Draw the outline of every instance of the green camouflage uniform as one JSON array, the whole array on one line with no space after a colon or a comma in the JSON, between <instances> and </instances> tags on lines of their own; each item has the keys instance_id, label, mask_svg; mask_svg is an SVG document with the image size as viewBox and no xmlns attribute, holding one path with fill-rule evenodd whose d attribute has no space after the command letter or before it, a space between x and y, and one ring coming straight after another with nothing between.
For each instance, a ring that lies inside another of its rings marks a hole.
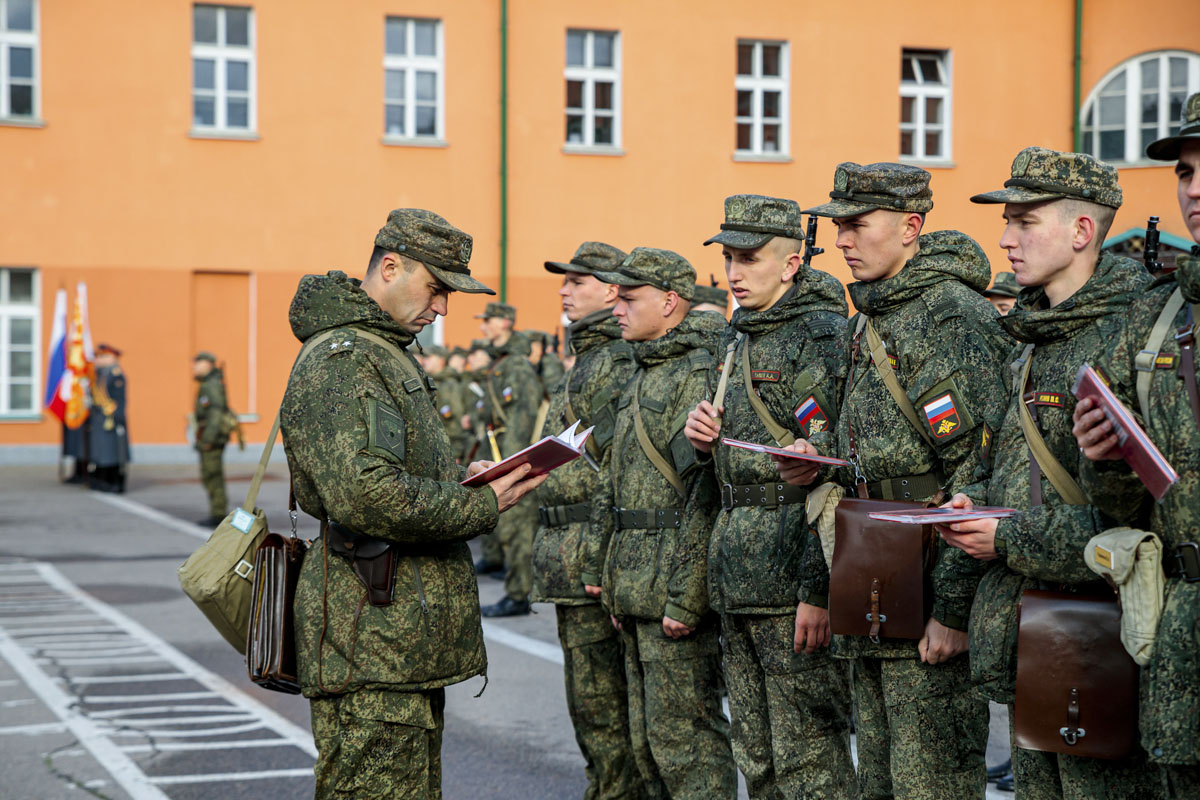
<instances>
[{"instance_id":1,"label":"green camouflage uniform","mask_svg":"<svg viewBox=\"0 0 1200 800\"><path fill-rule=\"evenodd\" d=\"M463 394L465 390L461 382L461 377L454 369L447 368L433 376L436 388L435 400L439 416L445 431L451 443L452 451L459 459L464 451L465 441L468 437L462 426L461 420L466 411L466 405Z\"/></svg>"},{"instance_id":2,"label":"green camouflage uniform","mask_svg":"<svg viewBox=\"0 0 1200 800\"><path fill-rule=\"evenodd\" d=\"M724 677L728 687L733 751L751 798L859 798L859 789L850 752L850 666L823 650L811 655L795 654L793 646L801 557L809 538L804 515L805 489L795 489L788 505L757 504L766 491L774 499L780 476L773 461L764 455L725 446L713 446L711 463L725 507L716 517L708 553L709 603L720 614L724 645ZM831 275L802 266L792 287L769 309L758 311L736 310L717 353L748 337L751 383L773 419L800 439L824 423L801 424L796 412L812 398L832 417L831 399L837 397L849 362L845 335L847 306L842 285ZM727 197L725 230L708 241L748 250L762 248L777 236L803 240L801 211L794 201L748 195ZM724 403L721 436L776 445L748 399L739 352L732 363ZM727 506L734 493L752 497L756 505Z\"/></svg>"},{"instance_id":3,"label":"green camouflage uniform","mask_svg":"<svg viewBox=\"0 0 1200 800\"><path fill-rule=\"evenodd\" d=\"M639 370L621 395L612 446L607 453L603 505L622 511L592 521L597 531L612 532L602 578L604 606L622 622L629 697L629 716L634 752L649 797L679 800L735 798L736 774L728 737L728 723L721 710L718 628L708 605L706 578L707 551L717 496L710 472L701 468L697 454L682 432L689 412L705 397L707 378L715 366L714 352L725 321L717 314L693 313L659 339L633 343ZM695 272L682 257L665 250L636 248L617 271L596 275L605 282L644 286L648 275L656 287L690 298ZM684 490L681 497L644 452L635 433L635 394L640 394L640 410L649 441L682 479ZM663 630L664 615L695 629L685 638L669 639Z\"/></svg>"},{"instance_id":4,"label":"green camouflage uniform","mask_svg":"<svg viewBox=\"0 0 1200 800\"><path fill-rule=\"evenodd\" d=\"M194 417L196 424L196 436L195 447L200 455L201 482L208 496L210 517L223 518L227 511L227 499L223 466L223 451L229 435L224 426L224 419L227 409L227 402L222 370L214 366L206 376L197 379L199 385L195 402Z\"/></svg>"},{"instance_id":5,"label":"green camouflage uniform","mask_svg":"<svg viewBox=\"0 0 1200 800\"><path fill-rule=\"evenodd\" d=\"M584 584L599 586L608 540L597 535L589 521L592 515L608 516L612 509L600 506L601 473L592 464L602 464L613 440L617 400L636 367L631 344L622 340L620 328L608 307L581 318L568 329L576 360L563 388L552 397L546 427L548 433L557 433L578 418L580 430L595 426L588 445L588 455L552 472L538 492L540 525L533 542L533 601L555 603L559 637L563 652L567 705L585 766L588 783L585 800L611 800L640 797L640 778L632 753L628 721L628 696L620 638L598 599L586 595ZM590 242L580 247L575 258L601 269L618 265L626 254L610 246ZM571 264L573 271L592 272L586 264ZM565 411L568 393L572 414Z\"/></svg>"},{"instance_id":6,"label":"green camouflage uniform","mask_svg":"<svg viewBox=\"0 0 1200 800\"><path fill-rule=\"evenodd\" d=\"M1033 506L1030 485L1030 452L1019 422L1021 395L1011 392L1014 371L1024 366L1022 361L1006 372L1008 409L990 448L990 471L976 481L954 485L977 502L1022 509L1016 516L998 521L995 537L996 559L987 562L970 617L971 678L984 695L995 702L1013 703L1015 690L1018 604L1024 590L1041 586L1067 591L1104 589L1104 583L1084 564L1083 551L1090 538L1111 526L1094 505L1069 505L1043 476L1041 483L1042 505ZM999 322L1018 342L1008 360L1018 361L1027 344L1034 344L1029 389L1041 397L1031 406L1048 449L1074 479L1079 473L1080 453L1072 431L1075 400L1070 390L1080 366L1101 356L1116 335L1130 294L1151 281L1142 264L1106 253L1099 258L1094 274L1072 297L1050 308L1041 286L1022 289L1015 308ZM1147 765L1144 752L1121 760L1093 759L1013 748L1014 775L1021 797L1101 800L1156 797L1157 771ZM1086 188L1089 201L1117 208L1122 200L1115 169L1085 156L1029 147L1017 156L1008 189L973 197L973 202L1037 202L1066 197L1081 199Z\"/></svg>"},{"instance_id":7,"label":"green camouflage uniform","mask_svg":"<svg viewBox=\"0 0 1200 800\"><path fill-rule=\"evenodd\" d=\"M303 511L320 519L328 517L355 532L389 542L397 559L391 605L372 606L348 559L319 543L305 558L295 596L297 665L303 693L311 702L314 736L318 751L316 797L440 798L440 751L445 687L485 672L486 662L474 573L466 540L495 526L498 504L493 490L466 488L426 386L430 382L408 353L409 368L404 370L390 351L365 337L372 332L402 349L413 340L352 280L340 272L302 278L289 313L293 332L302 342L329 330L337 333L295 365L281 409L283 438L297 500ZM439 281L478 292L466 271L471 239L428 211L394 211L376 243L422 260Z\"/></svg>"},{"instance_id":8,"label":"green camouflage uniform","mask_svg":"<svg viewBox=\"0 0 1200 800\"><path fill-rule=\"evenodd\" d=\"M960 232L948 231L920 235L918 252L894 277L849 285L851 300L860 313L851 320L853 362L832 438L813 436L817 448L855 461L870 498L927 501L941 490L972 475L979 461L978 442L984 425L996 426L1004 410L1004 358L1011 344L996 325L997 313L979 293L988 286L990 266L978 244ZM982 797L985 789L984 754L988 731L987 705L970 691L967 653L933 666L920 660L917 641L836 635L832 647L837 656L853 659L858 765L863 798L915 798ZM928 172L891 163L861 166L848 162L837 167L833 202L809 211L823 216L848 217L876 209L926 213L932 206ZM981 566L960 551L935 541L931 575L932 618L952 629L965 630ZM948 396L956 413L919 431L905 417L871 361L865 335L856 335L862 314L868 317L885 344L893 370L922 422L929 422L923 407ZM826 606L829 577L820 547L809 546L799 596L810 604ZM855 487L855 469L844 469L841 484ZM850 429L856 442L856 458L851 458Z\"/></svg>"}]
</instances>

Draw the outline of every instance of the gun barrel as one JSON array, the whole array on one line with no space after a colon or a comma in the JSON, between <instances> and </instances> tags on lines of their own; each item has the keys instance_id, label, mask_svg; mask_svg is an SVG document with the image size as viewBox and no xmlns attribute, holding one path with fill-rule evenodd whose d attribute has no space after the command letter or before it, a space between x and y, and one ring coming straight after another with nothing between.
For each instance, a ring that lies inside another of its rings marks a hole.
<instances>
[{"instance_id":1,"label":"gun barrel","mask_svg":"<svg viewBox=\"0 0 1200 800\"><path fill-rule=\"evenodd\" d=\"M1147 224L1143 257L1144 264L1150 272L1157 273L1163 268L1159 258L1159 243L1160 235L1158 230L1159 216L1150 216Z\"/></svg>"}]
</instances>

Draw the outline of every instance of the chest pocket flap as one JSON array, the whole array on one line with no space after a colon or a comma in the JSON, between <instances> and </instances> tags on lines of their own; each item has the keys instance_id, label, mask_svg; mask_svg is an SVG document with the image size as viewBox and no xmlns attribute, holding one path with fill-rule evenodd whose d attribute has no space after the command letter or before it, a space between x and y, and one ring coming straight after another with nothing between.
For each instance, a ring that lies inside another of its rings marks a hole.
<instances>
[{"instance_id":1,"label":"chest pocket flap","mask_svg":"<svg viewBox=\"0 0 1200 800\"><path fill-rule=\"evenodd\" d=\"M406 428L406 421L397 409L373 397L367 399L368 410L368 451L403 462L405 458Z\"/></svg>"}]
</instances>

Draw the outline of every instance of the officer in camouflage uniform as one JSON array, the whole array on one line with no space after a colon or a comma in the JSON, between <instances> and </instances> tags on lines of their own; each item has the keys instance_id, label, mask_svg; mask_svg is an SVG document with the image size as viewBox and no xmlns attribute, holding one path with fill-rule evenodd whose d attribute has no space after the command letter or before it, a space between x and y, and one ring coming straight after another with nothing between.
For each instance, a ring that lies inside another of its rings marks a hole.
<instances>
[{"instance_id":1,"label":"officer in camouflage uniform","mask_svg":"<svg viewBox=\"0 0 1200 800\"><path fill-rule=\"evenodd\" d=\"M198 521L202 525L218 525L224 519L227 509L227 499L223 466L223 453L230 433L224 421L228 408L222 370L216 366L216 358L212 353L204 351L197 354L193 362L193 373L198 386L194 409L195 431L195 449L200 453L200 479L209 499L209 516Z\"/></svg>"},{"instance_id":2,"label":"officer in camouflage uniform","mask_svg":"<svg viewBox=\"0 0 1200 800\"><path fill-rule=\"evenodd\" d=\"M436 388L435 399L439 416L456 457L460 457L463 452L466 433L462 425L462 419L466 410L459 373L449 367L447 363L449 352L442 346L430 346L425 348L425 362L424 367L434 380Z\"/></svg>"},{"instance_id":3,"label":"officer in camouflage uniform","mask_svg":"<svg viewBox=\"0 0 1200 800\"><path fill-rule=\"evenodd\" d=\"M843 163L836 168L831 202L805 212L835 218L838 230L837 244L857 281L848 287L858 313L850 322L851 368L832 435L822 432L796 444L798 450L834 451L854 465L841 471L840 482L852 493L876 499L928 501L975 473L982 431L997 426L1004 407L1004 363L1010 343L997 326L995 311L980 294L991 276L988 260L976 242L956 230L921 234L925 215L933 206L929 172L908 165ZM985 790L984 754L988 731L987 705L970 691L966 628L980 569L960 551L932 543L932 612L920 641L854 636L834 636L835 654L853 660L859 781L863 798L982 798ZM810 649L828 638L827 600L829 573L816 539L806 549L795 636ZM883 365L893 371L920 427L909 420L881 378ZM779 467L784 478L812 481L815 470L801 464ZM873 328L886 348L886 365L873 364L868 343ZM936 404L950 408L937 418L927 410Z\"/></svg>"},{"instance_id":4,"label":"officer in camouflage uniform","mask_svg":"<svg viewBox=\"0 0 1200 800\"><path fill-rule=\"evenodd\" d=\"M1008 409L990 450L990 473L975 482L957 483L956 506L975 502L1021 509L1011 519L974 521L941 528L944 540L987 566L970 614L972 680L991 701L1013 703L1015 690L1017 614L1022 592L1029 587L1110 594L1106 584L1087 568L1082 554L1089 539L1110 526L1076 486L1080 453L1071 431L1074 400L1070 389L1081 363L1096 361L1116 334L1130 292L1138 291L1151 280L1143 265L1099 249L1123 197L1116 170L1086 155L1031 147L1017 154L1005 189L971 197L977 203L1004 204L1005 232L1000 239L1022 287L1016 308L999 322L1018 342L1009 359L1016 364L1009 374ZM1067 798L1096 800L1157 797L1158 774L1141 752L1120 760L1092 759L1014 748L1012 772L1021 798ZM1049 450L1073 482L1054 486L1039 464L1036 483L1031 479L1030 448L1020 425L1020 407L1024 397Z\"/></svg>"},{"instance_id":5,"label":"officer in camouflage uniform","mask_svg":"<svg viewBox=\"0 0 1200 800\"><path fill-rule=\"evenodd\" d=\"M729 284L740 303L720 342L729 373L722 409L706 400L691 412L685 431L694 448L706 455L720 489L722 510L713 529L708 558L709 604L720 614L735 760L746 779L750 798L859 798L858 784L850 754L850 666L823 650L810 655L794 652L794 633L802 554L809 538L803 510L808 488L782 485L773 462L762 455L715 443L720 436L781 446L819 430L831 420L848 364L845 293L834 277L802 264L804 229L800 209L794 201L753 195L727 197L722 231L704 244L721 244ZM804 423L796 412L813 399L831 417L810 416ZM752 404L751 390L763 407Z\"/></svg>"},{"instance_id":6,"label":"officer in camouflage uniform","mask_svg":"<svg viewBox=\"0 0 1200 800\"><path fill-rule=\"evenodd\" d=\"M486 398L487 424L491 425L501 457L506 458L530 445L542 396L541 385L529 357L531 350L528 337L512 330L516 315L515 307L502 303L488 303L482 316L481 330L490 340L489 352L493 360L482 383ZM531 497L501 519L494 534L484 540L484 567L494 564L495 553L489 540L492 536L502 549L502 562L507 571L505 578L505 597L496 603L483 608L483 615L489 617L519 616L530 613L531 563L532 538L537 525L537 501Z\"/></svg>"},{"instance_id":7,"label":"officer in camouflage uniform","mask_svg":"<svg viewBox=\"0 0 1200 800\"><path fill-rule=\"evenodd\" d=\"M476 587L467 539L492 529L500 513L543 480L525 478L527 467L481 488L465 488L458 481L484 467L478 462L465 471L457 465L430 394L430 380L405 348L428 322L446 311L450 291L491 292L468 274L471 238L428 210L399 209L389 213L362 283L337 271L302 278L289 313L292 331L307 347L293 370L281 409L282 431L297 502L304 511L322 520L322 537L305 559L294 599L297 663L303 694L310 699L316 750L316 799L344 797L427 800L441 797L441 746L446 686L485 672L486 664ZM387 559L389 551L395 568L382 599L370 594L355 570L368 554Z\"/></svg>"},{"instance_id":8,"label":"officer in camouflage uniform","mask_svg":"<svg viewBox=\"0 0 1200 800\"><path fill-rule=\"evenodd\" d=\"M1142 672L1140 721L1141 743L1163 774L1164 792L1169 798L1200 798L1200 633L1200 553L1196 549L1200 527L1200 395L1195 381L1195 326L1200 317L1200 93L1187 98L1180 134L1152 143L1147 151L1150 158L1176 162L1177 192L1183 219L1197 245L1176 260L1176 271L1157 280L1131 303L1119 334L1100 364L1117 395L1135 414L1148 413L1141 423L1180 476L1180 481L1156 504L1115 450L1116 439L1102 412L1086 400L1075 406L1075 437L1092 463L1084 461L1080 484L1102 511L1122 524L1157 533L1163 544L1163 567L1167 577L1164 608L1150 662ZM1177 291L1183 302L1170 319L1161 343L1141 355L1166 304ZM1139 379L1146 384L1147 408L1143 410L1136 390Z\"/></svg>"},{"instance_id":9,"label":"officer in camouflage uniform","mask_svg":"<svg viewBox=\"0 0 1200 800\"><path fill-rule=\"evenodd\" d=\"M721 710L718 626L707 601L706 564L712 521L718 499L710 471L705 470L683 431L688 412L704 399L723 318L707 312L688 313L696 273L686 259L668 250L638 247L614 271L596 273L597 279L619 286L619 300L614 310L625 340L631 342L639 369L620 397L613 441L605 460L606 476L601 504L614 510L607 518L592 518L593 534L612 533L602 576L603 603L622 629L628 687L630 730L637 763L649 797L679 800L734 798L738 787L726 720Z\"/></svg>"},{"instance_id":10,"label":"officer in camouflage uniform","mask_svg":"<svg viewBox=\"0 0 1200 800\"><path fill-rule=\"evenodd\" d=\"M552 397L545 429L553 434L578 421L580 431L594 425L585 456L553 472L537 495L540 526L533 541L533 601L555 603L560 643L563 649L567 705L589 779L585 800L611 800L640 797L640 777L632 754L628 722L628 700L624 665L619 636L599 602L604 555L609 541L591 528L590 518L611 516L611 509L600 504L601 468L613 438L618 399L636 367L631 344L621 339L621 329L611 310L617 299L617 287L599 282L593 273L617 268L627 254L605 243L584 242L569 262L545 262L546 271L563 276L562 308L572 322L568 334L577 362Z\"/></svg>"}]
</instances>

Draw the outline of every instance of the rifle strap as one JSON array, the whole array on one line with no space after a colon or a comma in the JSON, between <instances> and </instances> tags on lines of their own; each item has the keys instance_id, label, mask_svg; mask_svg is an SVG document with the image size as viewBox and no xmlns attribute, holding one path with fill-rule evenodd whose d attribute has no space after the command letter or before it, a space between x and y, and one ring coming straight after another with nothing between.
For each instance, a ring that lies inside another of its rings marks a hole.
<instances>
[{"instance_id":1,"label":"rifle strap","mask_svg":"<svg viewBox=\"0 0 1200 800\"><path fill-rule=\"evenodd\" d=\"M732 365L736 350L740 345L745 334L739 332L734 340L728 345L717 387L712 403L714 409L719 409L723 406Z\"/></svg>"},{"instance_id":2,"label":"rifle strap","mask_svg":"<svg viewBox=\"0 0 1200 800\"><path fill-rule=\"evenodd\" d=\"M1026 402L1024 392L1028 389L1030 378L1034 345L1030 343L1023 352L1024 365L1019 378L1019 389L1015 396L1018 403L1021 427L1030 453L1031 475L1031 499L1033 507L1041 505L1040 477L1043 472L1061 498L1070 505L1086 505L1090 502L1075 480L1051 452L1040 432Z\"/></svg>"},{"instance_id":3,"label":"rifle strap","mask_svg":"<svg viewBox=\"0 0 1200 800\"><path fill-rule=\"evenodd\" d=\"M749 355L750 343L750 336L743 334L741 348L741 370L747 396L753 409L779 447L787 447L796 441L795 436L774 419L753 386Z\"/></svg>"},{"instance_id":4,"label":"rifle strap","mask_svg":"<svg viewBox=\"0 0 1200 800\"><path fill-rule=\"evenodd\" d=\"M486 381L485 382L487 395L492 408L494 417L500 421L502 427L506 427L508 423L507 415L504 411L495 390L494 383L494 371L496 366L504 360L507 356L503 356L494 364L489 369Z\"/></svg>"},{"instance_id":5,"label":"rifle strap","mask_svg":"<svg viewBox=\"0 0 1200 800\"><path fill-rule=\"evenodd\" d=\"M902 413L927 445L933 449L935 446L930 435L927 431L890 364L884 343L876 331L870 319L862 314L859 324L860 328L865 320L865 332L873 363L879 376L890 393Z\"/></svg>"},{"instance_id":6,"label":"rifle strap","mask_svg":"<svg viewBox=\"0 0 1200 800\"><path fill-rule=\"evenodd\" d=\"M1150 405L1149 401L1151 384L1157 358L1175 317L1183 305L1184 301L1181 288L1177 286L1162 309L1154 324L1144 347L1135 357L1134 362L1136 373L1136 392L1143 425L1148 425Z\"/></svg>"},{"instance_id":7,"label":"rifle strap","mask_svg":"<svg viewBox=\"0 0 1200 800\"><path fill-rule=\"evenodd\" d=\"M633 399L635 428L637 439L644 453L654 466L673 488L682 501L686 499L686 492L682 478L670 463L662 455L652 443L645 428L641 414L640 397L641 380L645 373L638 376L635 386Z\"/></svg>"}]
</instances>

